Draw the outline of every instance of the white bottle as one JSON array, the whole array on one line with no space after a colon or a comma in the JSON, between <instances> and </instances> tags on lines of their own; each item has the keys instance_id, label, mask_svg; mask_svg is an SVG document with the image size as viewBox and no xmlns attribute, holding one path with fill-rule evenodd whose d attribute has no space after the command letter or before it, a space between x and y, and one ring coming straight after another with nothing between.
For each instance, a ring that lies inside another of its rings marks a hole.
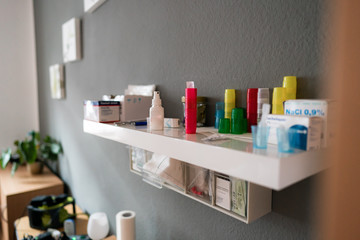
<instances>
[{"instance_id":1,"label":"white bottle","mask_svg":"<svg viewBox=\"0 0 360 240\"><path fill-rule=\"evenodd\" d=\"M154 95L152 101L152 106L149 111L150 125L150 130L163 130L164 122L164 109L161 105L160 93L158 91L154 91Z\"/></svg>"}]
</instances>

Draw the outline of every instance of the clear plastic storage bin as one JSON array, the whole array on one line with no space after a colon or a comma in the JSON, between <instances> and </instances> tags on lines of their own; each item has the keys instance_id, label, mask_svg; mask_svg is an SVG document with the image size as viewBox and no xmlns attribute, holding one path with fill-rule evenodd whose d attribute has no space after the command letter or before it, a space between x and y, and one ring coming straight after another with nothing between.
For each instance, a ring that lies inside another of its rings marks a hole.
<instances>
[{"instance_id":1,"label":"clear plastic storage bin","mask_svg":"<svg viewBox=\"0 0 360 240\"><path fill-rule=\"evenodd\" d=\"M144 181L158 188L162 188L163 185L166 184L183 192L185 188L184 179L184 163L175 159L159 154L154 153L144 150L136 148L130 147L131 169L132 170L142 175Z\"/></svg>"},{"instance_id":2,"label":"clear plastic storage bin","mask_svg":"<svg viewBox=\"0 0 360 240\"><path fill-rule=\"evenodd\" d=\"M186 169L187 193L206 202L211 203L213 194L212 179L212 172L207 169L202 168L194 165L188 164L187 163Z\"/></svg>"}]
</instances>

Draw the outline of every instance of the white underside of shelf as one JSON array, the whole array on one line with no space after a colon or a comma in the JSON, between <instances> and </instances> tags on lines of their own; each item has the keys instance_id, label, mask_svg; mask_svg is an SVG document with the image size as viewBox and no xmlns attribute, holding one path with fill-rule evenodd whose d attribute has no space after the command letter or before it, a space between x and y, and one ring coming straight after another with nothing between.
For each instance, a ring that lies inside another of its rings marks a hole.
<instances>
[{"instance_id":1,"label":"white underside of shelf","mask_svg":"<svg viewBox=\"0 0 360 240\"><path fill-rule=\"evenodd\" d=\"M250 141L248 135L233 135L229 134L230 140L222 141L214 143L209 143L201 140L210 134L216 132L214 128L197 128L197 134L186 134L182 128L168 128L161 131L155 131L151 132L146 127L122 126L117 126L113 124L105 124L84 120L83 125L84 132L115 141L161 154L192 164L208 169L242 179L275 190L281 190L295 183L319 172L323 170L329 166L329 162L322 158L323 154L323 150L314 152L304 152L293 154L282 154L277 152L276 146L270 146L265 150L253 149Z\"/></svg>"}]
</instances>

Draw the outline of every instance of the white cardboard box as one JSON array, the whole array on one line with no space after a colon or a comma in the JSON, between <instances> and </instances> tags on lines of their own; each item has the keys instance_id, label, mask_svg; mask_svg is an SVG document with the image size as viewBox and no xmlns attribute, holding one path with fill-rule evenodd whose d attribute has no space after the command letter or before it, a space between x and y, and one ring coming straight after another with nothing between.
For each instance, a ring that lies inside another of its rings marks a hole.
<instances>
[{"instance_id":1,"label":"white cardboard box","mask_svg":"<svg viewBox=\"0 0 360 240\"><path fill-rule=\"evenodd\" d=\"M98 122L105 123L118 122L120 118L120 102L116 101L94 101L86 100L88 101L84 101L84 119L93 121Z\"/></svg>"},{"instance_id":2,"label":"white cardboard box","mask_svg":"<svg viewBox=\"0 0 360 240\"><path fill-rule=\"evenodd\" d=\"M152 102L152 98L151 96L131 95L126 95L125 94L124 99L121 103L120 118L121 122L126 122L137 121L146 120L149 115L149 110L151 106Z\"/></svg>"},{"instance_id":3,"label":"white cardboard box","mask_svg":"<svg viewBox=\"0 0 360 240\"><path fill-rule=\"evenodd\" d=\"M274 144L278 144L277 137L277 127L282 126L287 130L295 127L299 129L304 132L305 130L306 138L306 150L313 150L320 149L321 145L321 141L322 123L323 123L322 118L318 117L304 117L285 115L277 115L269 114L266 119L266 123L270 128L268 142Z\"/></svg>"},{"instance_id":4,"label":"white cardboard box","mask_svg":"<svg viewBox=\"0 0 360 240\"><path fill-rule=\"evenodd\" d=\"M321 137L322 147L328 146L330 141L334 134L333 132L334 110L335 101L329 100L316 100L298 99L296 100L289 100L285 102L284 111L285 115L306 116L318 116L323 118L323 129Z\"/></svg>"},{"instance_id":5,"label":"white cardboard box","mask_svg":"<svg viewBox=\"0 0 360 240\"><path fill-rule=\"evenodd\" d=\"M229 211L231 210L231 183L229 179L227 179L220 177L216 177L216 205L225 209Z\"/></svg>"}]
</instances>

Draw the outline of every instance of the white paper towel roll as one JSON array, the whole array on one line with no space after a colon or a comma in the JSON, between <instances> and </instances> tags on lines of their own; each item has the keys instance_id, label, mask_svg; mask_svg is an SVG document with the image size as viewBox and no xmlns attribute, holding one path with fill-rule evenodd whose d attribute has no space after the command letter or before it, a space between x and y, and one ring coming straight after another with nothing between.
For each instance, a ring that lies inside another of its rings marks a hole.
<instances>
[{"instance_id":1,"label":"white paper towel roll","mask_svg":"<svg viewBox=\"0 0 360 240\"><path fill-rule=\"evenodd\" d=\"M122 211L116 214L116 230L117 240L134 240L136 239L135 234L135 216L136 216L135 212L125 210L127 211Z\"/></svg>"}]
</instances>

